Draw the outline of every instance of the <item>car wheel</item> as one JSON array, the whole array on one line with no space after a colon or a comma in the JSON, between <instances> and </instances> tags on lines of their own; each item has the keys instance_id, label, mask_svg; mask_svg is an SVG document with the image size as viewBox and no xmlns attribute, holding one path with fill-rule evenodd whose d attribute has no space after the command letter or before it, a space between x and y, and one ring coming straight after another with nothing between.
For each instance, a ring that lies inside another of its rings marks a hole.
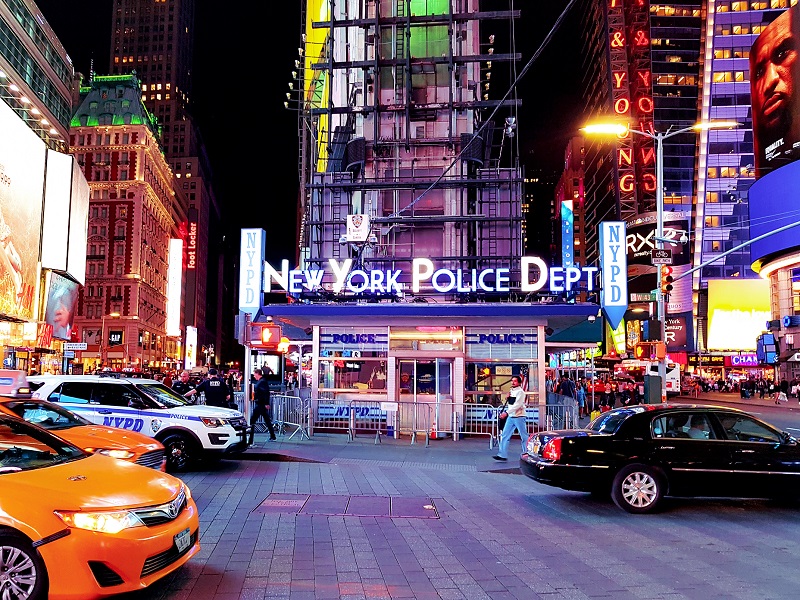
<instances>
[{"instance_id":1,"label":"car wheel","mask_svg":"<svg viewBox=\"0 0 800 600\"><path fill-rule=\"evenodd\" d=\"M641 464L633 464L625 467L619 471L614 479L611 493L613 501L617 506L630 513L641 514L654 511L663 497L664 481L660 473L653 467Z\"/></svg>"},{"instance_id":2,"label":"car wheel","mask_svg":"<svg viewBox=\"0 0 800 600\"><path fill-rule=\"evenodd\" d=\"M171 472L182 471L186 470L197 457L193 440L182 434L175 433L167 435L161 442L164 445L167 463L167 471Z\"/></svg>"},{"instance_id":3,"label":"car wheel","mask_svg":"<svg viewBox=\"0 0 800 600\"><path fill-rule=\"evenodd\" d=\"M0 572L2 576L0 580L0 598L14 598L22 600L46 600L48 592L48 576L43 562L40 556L26 539L19 535L4 533L0 533Z\"/></svg>"}]
</instances>

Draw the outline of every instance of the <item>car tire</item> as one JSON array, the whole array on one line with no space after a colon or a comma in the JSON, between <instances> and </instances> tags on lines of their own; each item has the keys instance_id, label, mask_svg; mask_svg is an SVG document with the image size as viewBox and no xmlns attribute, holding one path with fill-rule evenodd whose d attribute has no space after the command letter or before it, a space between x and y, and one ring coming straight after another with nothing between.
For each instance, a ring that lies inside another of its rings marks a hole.
<instances>
[{"instance_id":1,"label":"car tire","mask_svg":"<svg viewBox=\"0 0 800 600\"><path fill-rule=\"evenodd\" d=\"M642 514L655 511L659 505L663 497L665 485L665 480L661 473L654 467L642 464L631 464L621 469L615 477L612 485L611 494L614 503L620 508L630 513L637 514Z\"/></svg>"},{"instance_id":2,"label":"car tire","mask_svg":"<svg viewBox=\"0 0 800 600\"><path fill-rule=\"evenodd\" d=\"M187 470L198 458L198 453L194 441L184 434L177 433L173 433L166 436L160 441L164 445L167 464L166 468L168 472L179 472Z\"/></svg>"},{"instance_id":3,"label":"car tire","mask_svg":"<svg viewBox=\"0 0 800 600\"><path fill-rule=\"evenodd\" d=\"M0 583L0 597L10 597L31 600L47 600L49 583L47 572L42 558L27 539L18 534L6 532L0 532L0 571L5 576Z\"/></svg>"}]
</instances>

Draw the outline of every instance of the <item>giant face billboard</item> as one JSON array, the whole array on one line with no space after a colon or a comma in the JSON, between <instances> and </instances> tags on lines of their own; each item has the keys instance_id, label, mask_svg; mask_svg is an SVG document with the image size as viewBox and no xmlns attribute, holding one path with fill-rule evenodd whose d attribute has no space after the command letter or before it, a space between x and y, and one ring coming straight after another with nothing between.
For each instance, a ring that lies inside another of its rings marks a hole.
<instances>
[{"instance_id":1,"label":"giant face billboard","mask_svg":"<svg viewBox=\"0 0 800 600\"><path fill-rule=\"evenodd\" d=\"M750 79L756 178L800 157L800 85L800 8L796 4L782 13L764 29L751 47L750 56Z\"/></svg>"},{"instance_id":2,"label":"giant face billboard","mask_svg":"<svg viewBox=\"0 0 800 600\"><path fill-rule=\"evenodd\" d=\"M45 311L45 322L53 326L53 337L65 340L71 339L71 334L74 321L74 315L77 304L79 285L75 282L54 272L50 272L47 301Z\"/></svg>"}]
</instances>

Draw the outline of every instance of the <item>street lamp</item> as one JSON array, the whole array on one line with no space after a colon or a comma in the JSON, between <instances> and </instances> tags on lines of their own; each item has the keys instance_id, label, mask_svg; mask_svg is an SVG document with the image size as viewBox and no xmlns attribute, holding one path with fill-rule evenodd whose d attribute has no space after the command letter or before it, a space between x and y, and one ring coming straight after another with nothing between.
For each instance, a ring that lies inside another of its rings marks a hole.
<instances>
[{"instance_id":1,"label":"street lamp","mask_svg":"<svg viewBox=\"0 0 800 600\"><path fill-rule=\"evenodd\" d=\"M587 135L615 135L619 137L625 137L629 132L649 138L656 142L656 199L657 217L655 242L657 249L664 249L663 215L664 203L663 144L664 140L686 132L713 129L728 129L738 127L740 123L733 121L708 121L697 123L691 126L673 130L671 125L666 132L649 131L637 129L631 129L627 123L613 122L588 124L581 129ZM656 292L658 318L660 322L660 340L666 344L665 311L665 296L660 285L657 285ZM661 380L661 401L666 402L666 357L658 358L658 373Z\"/></svg>"}]
</instances>

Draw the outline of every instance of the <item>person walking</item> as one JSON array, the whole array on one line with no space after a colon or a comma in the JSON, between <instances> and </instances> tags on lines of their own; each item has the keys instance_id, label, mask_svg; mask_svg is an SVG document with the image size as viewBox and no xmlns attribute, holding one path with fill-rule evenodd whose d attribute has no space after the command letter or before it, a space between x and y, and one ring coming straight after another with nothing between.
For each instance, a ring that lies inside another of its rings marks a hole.
<instances>
[{"instance_id":1,"label":"person walking","mask_svg":"<svg viewBox=\"0 0 800 600\"><path fill-rule=\"evenodd\" d=\"M197 393L201 393L205 394L205 405L228 408L231 398L231 394L227 385L223 380L218 377L218 370L211 367L208 371L208 378L199 384L196 389Z\"/></svg>"},{"instance_id":2,"label":"person walking","mask_svg":"<svg viewBox=\"0 0 800 600\"><path fill-rule=\"evenodd\" d=\"M268 382L263 376L263 369L256 368L254 371L255 384L253 392L253 396L255 405L250 420L250 428L249 445L253 445L254 441L255 426L260 416L264 420L270 435L269 441L276 441L276 438L273 425L271 418L270 393Z\"/></svg>"},{"instance_id":3,"label":"person walking","mask_svg":"<svg viewBox=\"0 0 800 600\"><path fill-rule=\"evenodd\" d=\"M522 450L523 454L526 450L525 445L527 440L526 417L525 392L520 385L520 378L514 375L511 379L511 388L509 392L506 409L508 416L500 438L498 454L493 456L494 459L500 461L507 461L507 455L511 437L516 430L521 438Z\"/></svg>"}]
</instances>

